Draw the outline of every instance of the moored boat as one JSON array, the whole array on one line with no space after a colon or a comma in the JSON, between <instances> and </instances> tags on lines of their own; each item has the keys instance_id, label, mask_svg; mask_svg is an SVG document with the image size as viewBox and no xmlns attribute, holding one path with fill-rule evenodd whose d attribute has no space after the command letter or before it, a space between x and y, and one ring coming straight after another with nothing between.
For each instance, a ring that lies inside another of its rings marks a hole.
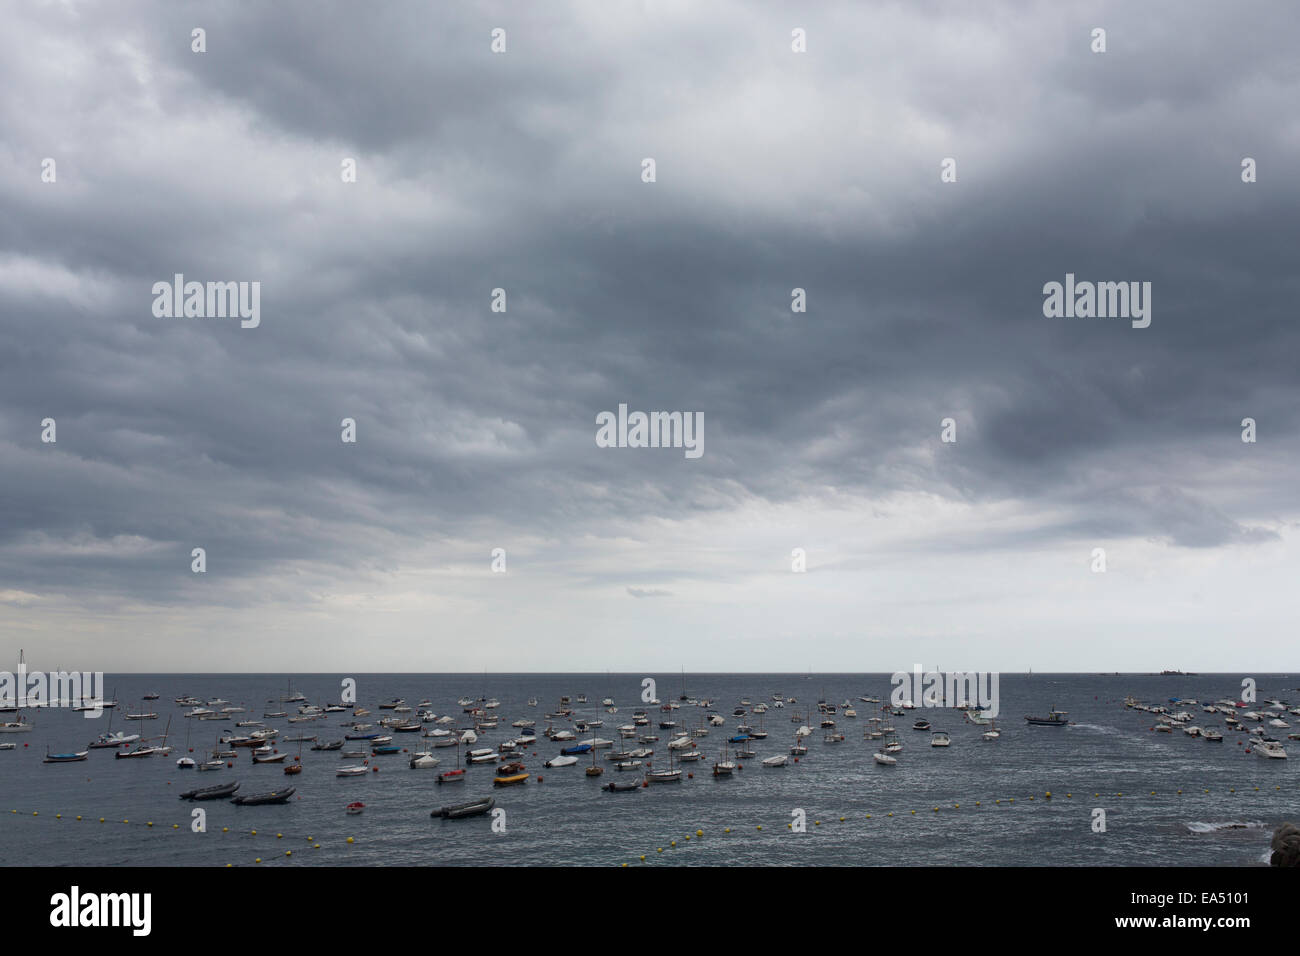
<instances>
[{"instance_id":1,"label":"moored boat","mask_svg":"<svg viewBox=\"0 0 1300 956\"><path fill-rule=\"evenodd\" d=\"M492 810L495 805L495 798L487 797L464 803L441 807L431 812L431 818L456 819L486 814Z\"/></svg>"}]
</instances>

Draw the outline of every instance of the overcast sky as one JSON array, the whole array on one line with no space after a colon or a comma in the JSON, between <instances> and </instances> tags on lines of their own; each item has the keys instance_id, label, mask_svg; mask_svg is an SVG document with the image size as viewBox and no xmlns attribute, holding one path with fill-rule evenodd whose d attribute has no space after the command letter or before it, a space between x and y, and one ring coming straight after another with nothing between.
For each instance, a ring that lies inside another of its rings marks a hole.
<instances>
[{"instance_id":1,"label":"overcast sky","mask_svg":"<svg viewBox=\"0 0 1300 956\"><path fill-rule=\"evenodd\" d=\"M1300 155L1300 6L1280 3L674 3L302 3L5 3L0 38L0 658L78 669L262 671L896 671L920 664L954 669L1278 671L1298 667L1297 237ZM230 319L155 317L151 286L181 272L188 280L261 282L261 326ZM705 451L596 447L596 415L619 407L703 413ZM1078 280L1152 282L1152 321L1045 318L1043 285ZM1258 183L1242 183L1242 158L1257 160ZM1257 420L1258 442L1242 442L1242 418ZM344 417L357 421L356 444L340 441ZM791 312L793 288L806 289L807 313ZM492 289L506 289L507 312L491 312ZM206 549L207 572L190 571L194 547ZM57 421L57 443L40 441L44 418ZM491 571L493 548L506 549L506 573ZM342 182L343 159L357 160L357 182ZM806 550L807 572L792 572L792 549ZM193 28L206 30L206 53L191 51Z\"/></svg>"}]
</instances>

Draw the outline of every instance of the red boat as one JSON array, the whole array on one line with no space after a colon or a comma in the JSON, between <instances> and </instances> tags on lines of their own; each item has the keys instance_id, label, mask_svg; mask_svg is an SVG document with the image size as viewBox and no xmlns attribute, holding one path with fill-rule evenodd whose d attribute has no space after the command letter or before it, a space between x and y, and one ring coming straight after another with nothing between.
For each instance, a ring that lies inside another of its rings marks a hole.
<instances>
[{"instance_id":1,"label":"red boat","mask_svg":"<svg viewBox=\"0 0 1300 956\"><path fill-rule=\"evenodd\" d=\"M465 778L466 771L463 769L448 770L439 774L438 779L439 784L446 783L462 782Z\"/></svg>"},{"instance_id":2,"label":"red boat","mask_svg":"<svg viewBox=\"0 0 1300 956\"><path fill-rule=\"evenodd\" d=\"M346 805L346 812L353 815L361 813L366 805L361 802L354 802Z\"/></svg>"}]
</instances>

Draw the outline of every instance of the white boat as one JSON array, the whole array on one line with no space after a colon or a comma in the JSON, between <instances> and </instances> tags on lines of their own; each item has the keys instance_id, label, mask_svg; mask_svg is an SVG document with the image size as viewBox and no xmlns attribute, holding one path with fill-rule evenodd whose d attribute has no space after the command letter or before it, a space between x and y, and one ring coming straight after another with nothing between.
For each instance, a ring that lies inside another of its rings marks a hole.
<instances>
[{"instance_id":1,"label":"white boat","mask_svg":"<svg viewBox=\"0 0 1300 956\"><path fill-rule=\"evenodd\" d=\"M1183 728L1184 733L1189 736L1195 737L1200 736L1201 730L1198 726L1190 725Z\"/></svg>"},{"instance_id":2,"label":"white boat","mask_svg":"<svg viewBox=\"0 0 1300 956\"><path fill-rule=\"evenodd\" d=\"M1260 742L1254 746L1255 753L1260 756L1273 759L1287 759L1287 753L1281 744L1277 742Z\"/></svg>"},{"instance_id":3,"label":"white boat","mask_svg":"<svg viewBox=\"0 0 1300 956\"><path fill-rule=\"evenodd\" d=\"M931 744L932 747L947 747L951 745L951 741L948 734L942 731L936 731L932 733Z\"/></svg>"},{"instance_id":4,"label":"white boat","mask_svg":"<svg viewBox=\"0 0 1300 956\"><path fill-rule=\"evenodd\" d=\"M788 761L788 756L779 754L761 760L762 765L766 767L785 767Z\"/></svg>"},{"instance_id":5,"label":"white boat","mask_svg":"<svg viewBox=\"0 0 1300 956\"><path fill-rule=\"evenodd\" d=\"M336 777L341 777L360 776L366 774L368 769L366 766L357 766L340 767L336 772Z\"/></svg>"},{"instance_id":6,"label":"white boat","mask_svg":"<svg viewBox=\"0 0 1300 956\"><path fill-rule=\"evenodd\" d=\"M593 749L600 749L611 748L613 744L613 740L598 737L594 737L580 742L580 744L589 746Z\"/></svg>"},{"instance_id":7,"label":"white boat","mask_svg":"<svg viewBox=\"0 0 1300 956\"><path fill-rule=\"evenodd\" d=\"M876 763L882 765L897 765L897 758L882 752L877 752L873 754L873 758Z\"/></svg>"},{"instance_id":8,"label":"white boat","mask_svg":"<svg viewBox=\"0 0 1300 956\"><path fill-rule=\"evenodd\" d=\"M570 755L562 755L550 759L543 764L547 768L553 768L571 766L578 762L578 757Z\"/></svg>"},{"instance_id":9,"label":"white boat","mask_svg":"<svg viewBox=\"0 0 1300 956\"><path fill-rule=\"evenodd\" d=\"M413 769L424 769L438 767L440 760L427 752L413 754L409 762L409 766Z\"/></svg>"},{"instance_id":10,"label":"white boat","mask_svg":"<svg viewBox=\"0 0 1300 956\"><path fill-rule=\"evenodd\" d=\"M0 733L7 733L28 732L33 729L33 725L25 721L20 715L17 721L0 723Z\"/></svg>"},{"instance_id":11,"label":"white boat","mask_svg":"<svg viewBox=\"0 0 1300 956\"><path fill-rule=\"evenodd\" d=\"M1222 734L1218 731L1213 729L1203 729L1200 735L1203 739L1216 742L1221 742L1223 738Z\"/></svg>"}]
</instances>

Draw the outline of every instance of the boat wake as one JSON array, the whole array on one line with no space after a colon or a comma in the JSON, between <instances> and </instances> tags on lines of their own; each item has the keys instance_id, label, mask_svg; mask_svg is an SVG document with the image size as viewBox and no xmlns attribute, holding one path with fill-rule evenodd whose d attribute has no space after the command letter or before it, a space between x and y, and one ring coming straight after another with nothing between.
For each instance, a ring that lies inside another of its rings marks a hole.
<instances>
[{"instance_id":1,"label":"boat wake","mask_svg":"<svg viewBox=\"0 0 1300 956\"><path fill-rule=\"evenodd\" d=\"M1118 736L1125 735L1125 731L1113 726L1106 726L1084 723L1075 723L1070 726L1077 730L1086 730L1095 732L1109 736Z\"/></svg>"},{"instance_id":2,"label":"boat wake","mask_svg":"<svg viewBox=\"0 0 1300 956\"><path fill-rule=\"evenodd\" d=\"M1187 829L1190 833L1199 834L1210 833L1228 830L1255 830L1268 828L1268 824L1258 821L1248 822L1222 822L1218 823L1200 822L1194 822L1186 824Z\"/></svg>"}]
</instances>

